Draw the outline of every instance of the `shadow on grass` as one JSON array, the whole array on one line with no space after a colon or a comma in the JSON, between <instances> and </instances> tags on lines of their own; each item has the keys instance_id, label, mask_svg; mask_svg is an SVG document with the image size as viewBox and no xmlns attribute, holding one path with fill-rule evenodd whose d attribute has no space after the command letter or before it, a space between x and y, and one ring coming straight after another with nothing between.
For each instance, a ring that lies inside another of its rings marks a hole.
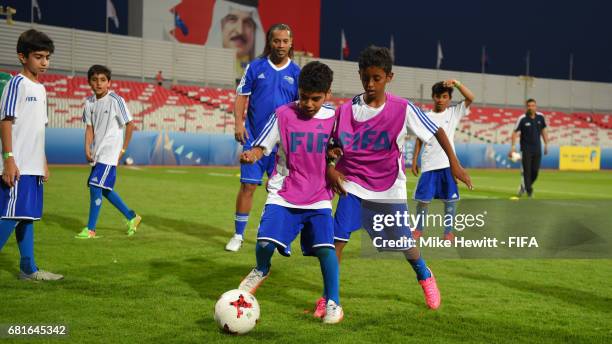
<instances>
[{"instance_id":1,"label":"shadow on grass","mask_svg":"<svg viewBox=\"0 0 612 344\"><path fill-rule=\"evenodd\" d=\"M474 280L480 282L487 282L496 283L509 288L525 292L539 294L545 297L552 297L564 302L595 311L607 313L612 309L612 298L600 296L586 291L557 286L553 285L554 281L549 284L520 281L467 272L455 273L458 276Z\"/></svg>"},{"instance_id":2,"label":"shadow on grass","mask_svg":"<svg viewBox=\"0 0 612 344\"><path fill-rule=\"evenodd\" d=\"M19 254L8 256L3 249L0 253L0 270L3 270L16 277L19 275ZM4 246L11 244L12 243L8 242ZM10 242L10 237L9 240Z\"/></svg>"},{"instance_id":3,"label":"shadow on grass","mask_svg":"<svg viewBox=\"0 0 612 344\"><path fill-rule=\"evenodd\" d=\"M555 323L547 324L532 320L539 316L534 314L527 318L519 313L512 317L512 309L508 309L507 313L498 315L484 312L481 317L467 317L460 314L447 312L442 307L433 314L417 321L412 321L410 331L418 342L422 342L426 338L436 338L435 342L505 343L581 343L606 342L602 339L608 335L603 331L599 332L591 328L589 332L585 328L562 326ZM379 333L385 333L387 329L383 328L386 326L383 322L378 329ZM562 321L568 320L560 313L555 315ZM399 316L398 321L402 323L401 316L406 317L405 313ZM363 322L363 326L368 326L367 322ZM403 321L410 321L408 318Z\"/></svg>"},{"instance_id":4,"label":"shadow on grass","mask_svg":"<svg viewBox=\"0 0 612 344\"><path fill-rule=\"evenodd\" d=\"M203 241L210 242L215 245L218 244L221 251L231 235L227 232L220 228L208 225L203 223L195 222L179 219L168 218L150 214L144 214L142 224L149 226L161 231L168 232L176 232L196 238Z\"/></svg>"},{"instance_id":5,"label":"shadow on grass","mask_svg":"<svg viewBox=\"0 0 612 344\"><path fill-rule=\"evenodd\" d=\"M214 304L221 294L228 290L237 288L241 280L252 268L246 261L245 264L220 263L208 258L198 257L176 262L170 262L162 260L150 262L150 280L154 282L167 276L174 276L195 290L208 307L209 312L203 312L204 317L195 321L196 325L207 335L219 335L218 340L223 340L224 336L216 327L213 317ZM266 281L267 285L261 288L267 291L258 296L267 301L281 304L285 307L294 307L296 316L300 316L305 305L304 300L295 297L288 288L281 287L275 284L281 280L291 279L291 288L298 288L310 291L320 290L321 286L304 279L296 279L296 276L285 276L281 273L272 273L277 281L271 280ZM277 337L277 333L262 331L256 331L255 336L259 339L271 340ZM273 296L265 295L273 292Z\"/></svg>"},{"instance_id":6,"label":"shadow on grass","mask_svg":"<svg viewBox=\"0 0 612 344\"><path fill-rule=\"evenodd\" d=\"M167 275L175 276L189 285L204 299L216 301L223 292L237 288L242 278L248 274L252 268L253 261L247 261L242 264L229 264L225 261L221 264L211 259L203 257L185 259L180 262L170 262L161 260L150 262L150 280L155 281L160 279ZM274 302L285 305L291 305L301 309L304 305L303 300L296 299L287 289L299 289L311 292L316 292L322 289L322 285L309 279L299 278L289 271L272 271L270 279L266 281L264 288L266 294L274 292ZM278 287L279 283L285 285L291 283L288 287Z\"/></svg>"},{"instance_id":7,"label":"shadow on grass","mask_svg":"<svg viewBox=\"0 0 612 344\"><path fill-rule=\"evenodd\" d=\"M54 213L45 213L40 223L44 226L54 225L70 233L75 236L81 228L82 229L86 223L81 219L61 215Z\"/></svg>"}]
</instances>

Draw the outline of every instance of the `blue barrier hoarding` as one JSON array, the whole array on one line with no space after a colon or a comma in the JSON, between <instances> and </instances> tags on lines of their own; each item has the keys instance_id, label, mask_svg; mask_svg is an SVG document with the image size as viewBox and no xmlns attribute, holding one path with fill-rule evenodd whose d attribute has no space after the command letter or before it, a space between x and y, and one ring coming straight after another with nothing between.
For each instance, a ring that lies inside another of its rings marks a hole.
<instances>
[{"instance_id":1,"label":"blue barrier hoarding","mask_svg":"<svg viewBox=\"0 0 612 344\"><path fill-rule=\"evenodd\" d=\"M188 133L135 131L124 158L131 157L136 165L236 165L238 161L237 156L241 148L231 135L219 134L194 134ZM48 162L52 164L86 164L84 149L84 129L48 128L46 132L46 150Z\"/></svg>"},{"instance_id":2,"label":"blue barrier hoarding","mask_svg":"<svg viewBox=\"0 0 612 344\"><path fill-rule=\"evenodd\" d=\"M237 157L242 148L234 139L233 135L205 133L201 134L191 133L136 131L133 136L125 157L131 157L136 165L238 165ZM84 129L48 128L46 134L46 148L48 162L52 164L85 164L84 149ZM507 157L510 148L509 144L465 143L457 143L455 146L457 155L463 166L467 168L520 168L520 162L513 163ZM550 146L548 154L543 156L541 168L554 169L559 169L559 146ZM612 148L601 148L601 169L612 169ZM414 140L406 143L406 166L411 165Z\"/></svg>"}]
</instances>

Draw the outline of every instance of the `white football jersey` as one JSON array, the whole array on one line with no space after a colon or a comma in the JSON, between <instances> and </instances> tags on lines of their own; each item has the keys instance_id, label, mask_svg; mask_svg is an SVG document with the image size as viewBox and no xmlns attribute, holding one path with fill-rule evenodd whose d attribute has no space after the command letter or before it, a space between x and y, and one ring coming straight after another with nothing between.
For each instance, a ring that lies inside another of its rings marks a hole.
<instances>
[{"instance_id":1,"label":"white football jersey","mask_svg":"<svg viewBox=\"0 0 612 344\"><path fill-rule=\"evenodd\" d=\"M12 118L12 152L18 169L21 175L44 175L46 159L45 152L45 128L48 121L47 112L47 101L45 88L43 84L31 80L22 74L18 74L12 78L3 90L0 102L0 119ZM3 159L0 159L0 170L3 170Z\"/></svg>"},{"instance_id":2,"label":"white football jersey","mask_svg":"<svg viewBox=\"0 0 612 344\"><path fill-rule=\"evenodd\" d=\"M104 97L97 100L95 95L86 98L84 107L83 118L83 122L87 125L93 127L94 136L92 153L94 162L103 164L116 166L118 162L119 156L123 145L125 125L132 121L132 117L123 98L110 90Z\"/></svg>"},{"instance_id":3,"label":"white football jersey","mask_svg":"<svg viewBox=\"0 0 612 344\"><path fill-rule=\"evenodd\" d=\"M438 113L431 111L427 112L427 116L440 127L443 128L454 150L454 137L455 131L462 117L469 114L469 107L465 108L465 102L461 101L460 103L448 107L445 111ZM446 154L440 145L437 140L431 140L425 143L424 146L421 157L421 164L422 172L450 167L450 163Z\"/></svg>"}]
</instances>

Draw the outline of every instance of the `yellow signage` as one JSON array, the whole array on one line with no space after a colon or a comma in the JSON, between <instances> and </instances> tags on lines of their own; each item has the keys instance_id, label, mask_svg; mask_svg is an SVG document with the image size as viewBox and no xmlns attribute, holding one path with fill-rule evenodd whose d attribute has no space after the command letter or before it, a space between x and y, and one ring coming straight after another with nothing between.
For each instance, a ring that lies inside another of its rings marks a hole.
<instances>
[{"instance_id":1,"label":"yellow signage","mask_svg":"<svg viewBox=\"0 0 612 344\"><path fill-rule=\"evenodd\" d=\"M597 146L561 146L560 151L559 170L574 170L591 171L600 169L601 149Z\"/></svg>"}]
</instances>

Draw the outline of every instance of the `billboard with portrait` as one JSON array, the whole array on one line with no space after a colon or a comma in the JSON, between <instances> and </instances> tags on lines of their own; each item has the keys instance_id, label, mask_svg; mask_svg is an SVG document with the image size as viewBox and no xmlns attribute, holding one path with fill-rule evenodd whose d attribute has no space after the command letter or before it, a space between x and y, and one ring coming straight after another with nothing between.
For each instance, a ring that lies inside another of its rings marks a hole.
<instances>
[{"instance_id":1,"label":"billboard with portrait","mask_svg":"<svg viewBox=\"0 0 612 344\"><path fill-rule=\"evenodd\" d=\"M236 67L237 79L241 76L243 70L250 61L262 53L265 45L265 34L268 27L276 23L286 23L294 30L294 50L306 52L315 56L319 56L320 8L320 0L309 1L255 0L182 0L170 10L174 16L174 28L171 34L180 42L198 44L203 44L207 46L236 49Z\"/></svg>"}]
</instances>

